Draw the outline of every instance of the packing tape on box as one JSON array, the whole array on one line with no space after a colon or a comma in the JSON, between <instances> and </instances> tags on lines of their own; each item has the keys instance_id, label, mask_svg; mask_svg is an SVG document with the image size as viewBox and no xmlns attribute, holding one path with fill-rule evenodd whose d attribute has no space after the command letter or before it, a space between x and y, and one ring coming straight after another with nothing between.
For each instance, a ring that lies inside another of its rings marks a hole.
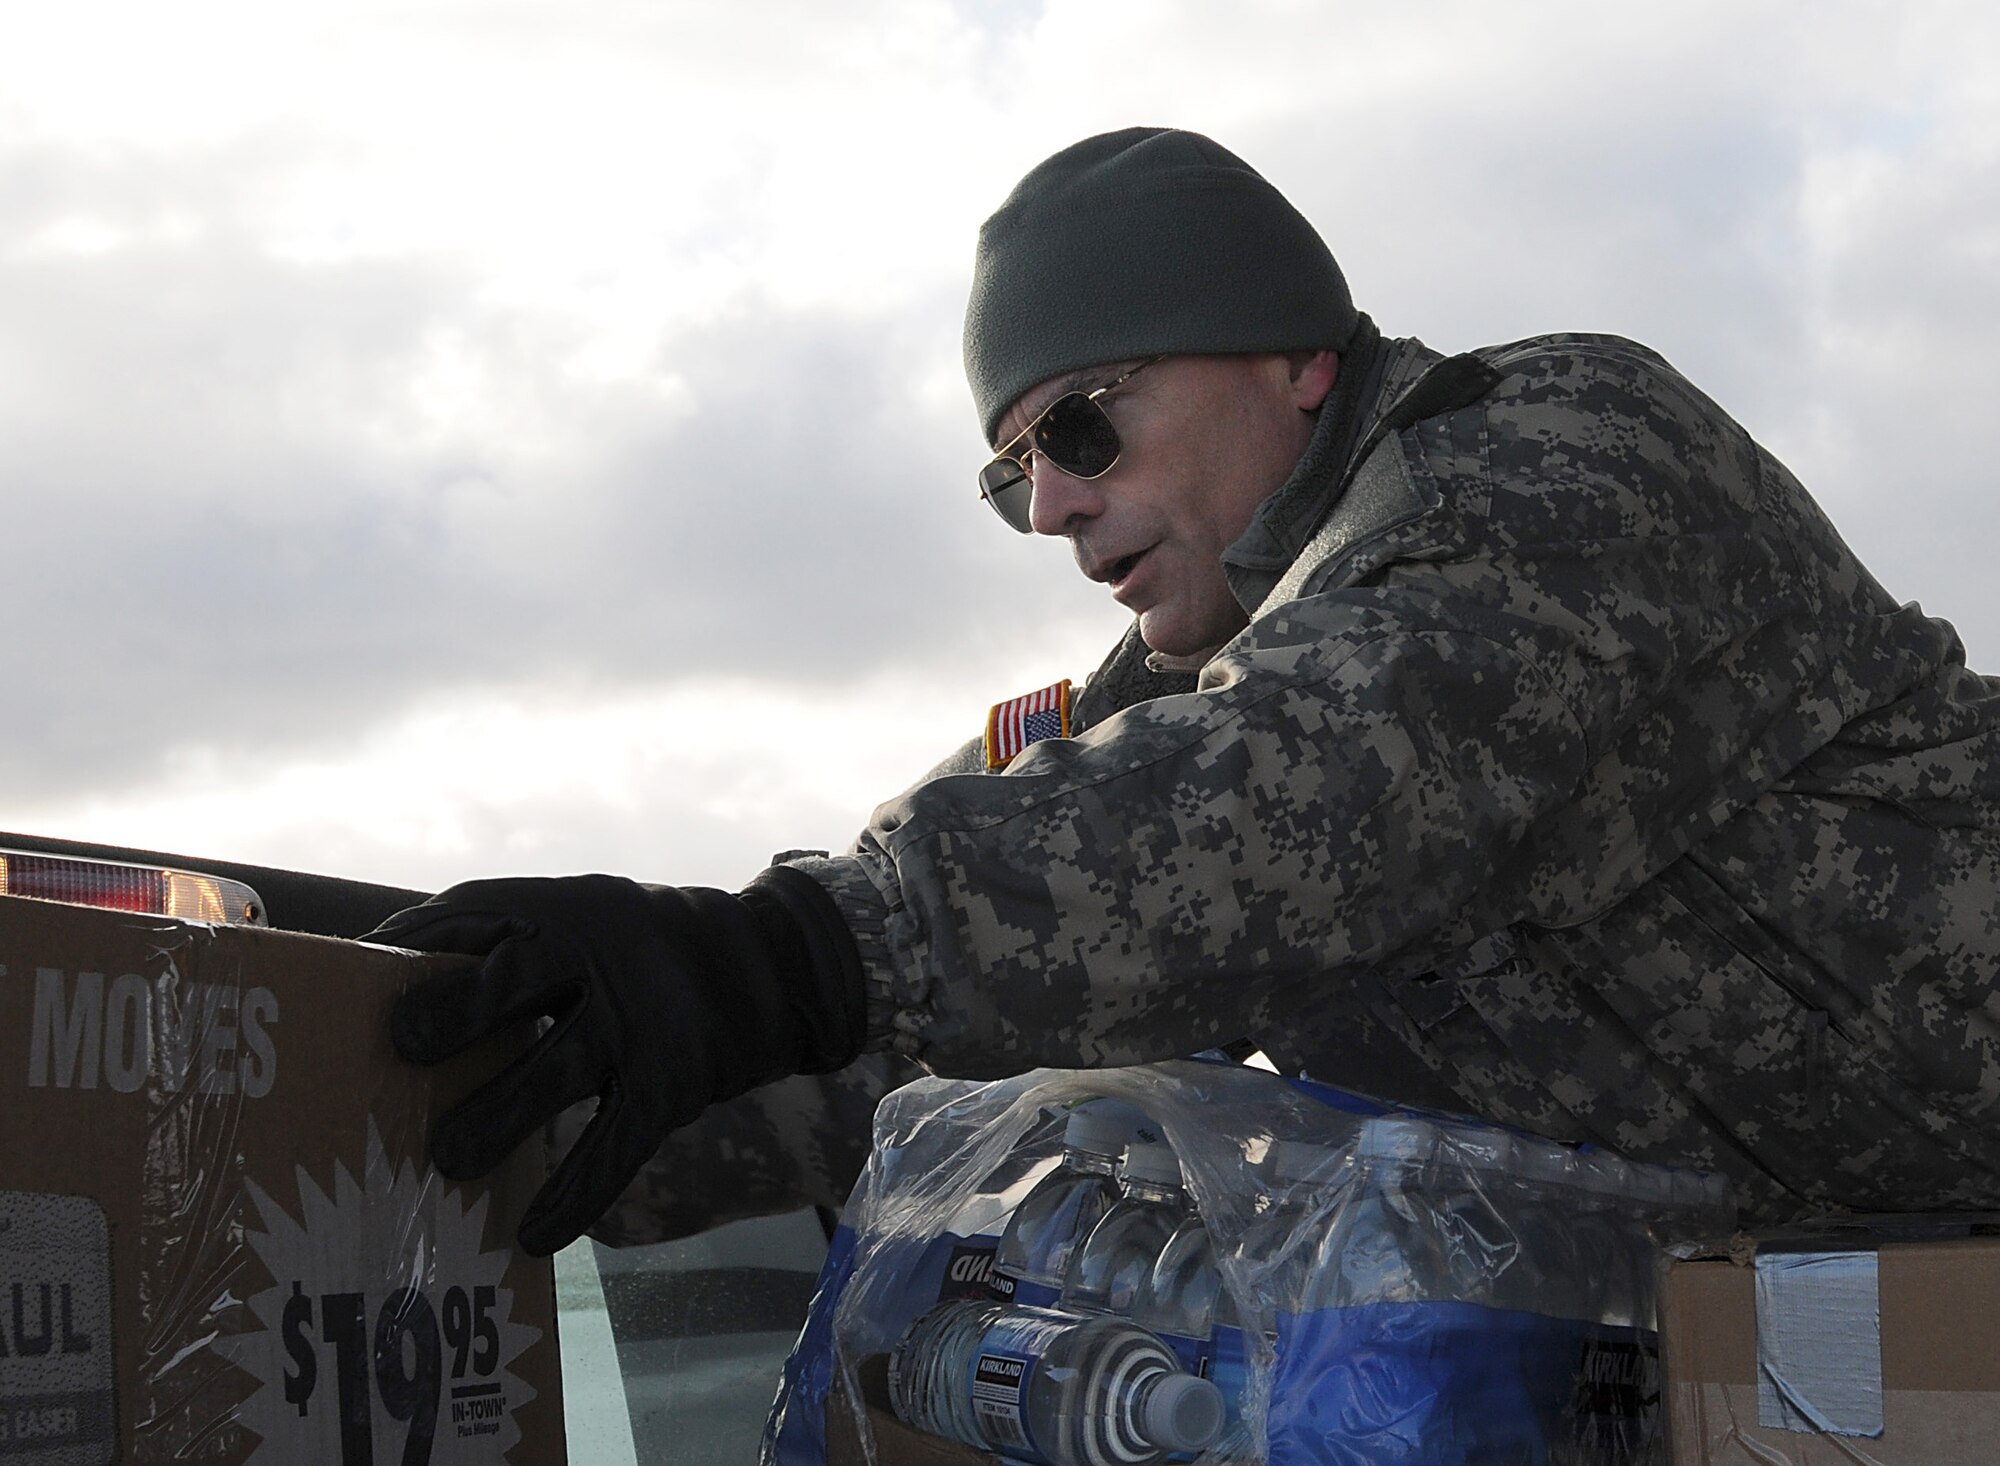
<instances>
[{"instance_id":1,"label":"packing tape on box","mask_svg":"<svg viewBox=\"0 0 2000 1466\"><path fill-rule=\"evenodd\" d=\"M1755 1284L1759 1425L1768 1428L1836 1435L1877 1437L1884 1431L1877 1254L1871 1250L1832 1252L1760 1252L1755 1259Z\"/></svg>"}]
</instances>

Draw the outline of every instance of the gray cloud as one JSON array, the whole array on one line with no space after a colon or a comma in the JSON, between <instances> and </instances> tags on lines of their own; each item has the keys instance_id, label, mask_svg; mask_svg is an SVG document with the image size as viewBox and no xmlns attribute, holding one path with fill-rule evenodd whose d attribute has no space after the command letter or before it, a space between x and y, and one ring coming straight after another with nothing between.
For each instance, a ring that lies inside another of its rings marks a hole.
<instances>
[{"instance_id":1,"label":"gray cloud","mask_svg":"<svg viewBox=\"0 0 2000 1466\"><path fill-rule=\"evenodd\" d=\"M14 729L0 756L0 795L142 784L194 743L226 759L266 761L337 750L423 693L521 682L623 689L724 670L810 683L978 653L1010 630L1034 634L1041 608L1084 604L1059 554L1032 554L978 505L969 485L978 449L969 414L929 407L916 382L952 344L950 301L923 300L878 319L745 306L659 346L656 380L581 384L560 365L571 343L554 323L480 304L439 261L307 263L276 258L226 231L189 243L129 242L97 255L34 255L0 264L0 379L14 386L0 419L12 521L4 555L13 596L39 634L0 640ZM427 427L417 399L441 343L476 367L497 431ZM16 237L77 203L27 190L8 200ZM155 204L136 195L121 228Z\"/></svg>"},{"instance_id":2,"label":"gray cloud","mask_svg":"<svg viewBox=\"0 0 2000 1466\"><path fill-rule=\"evenodd\" d=\"M1553 329L1608 330L1651 343L1788 460L1888 587L1956 623L1979 665L2000 664L2000 603L1987 568L1995 519L1983 434L1987 341L2000 314L2000 149L1971 115L1942 118L1923 104L1923 89L1831 87L1819 98L1793 76L1774 94L1739 61L1710 76L1698 113L1661 77L1635 76L1615 99L1609 70L1579 76L1560 99L1514 100L1520 115L1480 116L1464 106L1425 110L1351 157L1338 148L1346 118L1322 115L1320 164L1297 139L1269 138L1275 169L1329 236L1364 304L1390 332L1417 332L1446 350ZM1562 127L1565 107L1588 125Z\"/></svg>"},{"instance_id":3,"label":"gray cloud","mask_svg":"<svg viewBox=\"0 0 2000 1466\"><path fill-rule=\"evenodd\" d=\"M62 142L0 118L0 486L9 514L1 555L17 626L0 644L11 736L0 745L0 799L41 803L146 787L197 750L228 768L337 757L425 697L530 687L583 700L725 671L810 689L893 668L916 690L943 667L992 664L1067 621L1115 615L1054 547L1012 537L972 497L978 438L954 379L961 280L924 261L904 290L809 307L755 292L709 300L697 322L661 319L650 358L622 374L579 370L586 330L557 310L510 303L470 260L441 252L361 256L287 248L274 222L304 169L346 162L352 145L294 123L170 149ZM1958 620L1979 660L2000 664L2000 603L1987 588L1984 342L2000 312L1996 163L1977 97L1934 91L1913 58L1971 12L1934 12L1895 46L1869 30L1786 68L1792 35L1744 33L1727 7L1666 33L1637 23L1622 37L1564 28L1493 47L1439 19L1432 67L1386 101L1368 69L1415 40L1400 28L1347 50L1308 35L1273 64L1332 70L1216 132L1276 180L1323 229L1380 324L1450 350L1548 329L1612 330L1650 341L1787 456L1892 588ZM786 231L870 228L872 190L927 181L855 169L847 217L764 219L765 188L795 139L748 128L720 140L743 164L700 174L700 205L658 220L661 271L688 270ZM720 99L737 33L718 9L687 34L646 6L601 14L604 36L697 70ZM961 137L966 169L985 170L1039 99L1027 74L959 115L901 121ZM737 109L776 108L817 64L801 10L778 63L737 87ZM1030 46L1059 7L964 7L1007 46ZM544 843L566 853L641 835L601 811ZM557 41L529 7L505 11L490 54ZM603 144L666 196L675 185L638 167L651 150L637 129ZM1254 60L1246 51L1201 58L1218 94ZM1191 101L1151 92L1129 110L1154 121ZM931 36L949 69L975 55L966 36ZM1116 121L1078 114L1048 146ZM455 19L441 10L424 23L442 48Z\"/></svg>"}]
</instances>

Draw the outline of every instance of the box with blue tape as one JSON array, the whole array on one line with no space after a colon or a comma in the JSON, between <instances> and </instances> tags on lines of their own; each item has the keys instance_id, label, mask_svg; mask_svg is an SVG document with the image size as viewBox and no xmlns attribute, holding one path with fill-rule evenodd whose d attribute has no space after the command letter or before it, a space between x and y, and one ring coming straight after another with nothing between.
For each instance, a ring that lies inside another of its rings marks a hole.
<instances>
[{"instance_id":1,"label":"box with blue tape","mask_svg":"<svg viewBox=\"0 0 2000 1466\"><path fill-rule=\"evenodd\" d=\"M1844 1218L1683 1251L1667 1266L1661 1290L1662 1346L1673 1466L1988 1466L2000 1457L2000 1216Z\"/></svg>"}]
</instances>

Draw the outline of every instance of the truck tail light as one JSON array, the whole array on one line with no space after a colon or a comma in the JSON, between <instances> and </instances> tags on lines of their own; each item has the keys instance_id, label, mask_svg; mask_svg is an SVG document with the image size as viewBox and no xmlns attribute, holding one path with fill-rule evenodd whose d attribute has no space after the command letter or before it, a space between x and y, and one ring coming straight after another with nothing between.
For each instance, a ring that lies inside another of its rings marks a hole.
<instances>
[{"instance_id":1,"label":"truck tail light","mask_svg":"<svg viewBox=\"0 0 2000 1466\"><path fill-rule=\"evenodd\" d=\"M168 868L0 849L0 894L30 897L211 923L268 925L262 900L248 885L232 879Z\"/></svg>"}]
</instances>

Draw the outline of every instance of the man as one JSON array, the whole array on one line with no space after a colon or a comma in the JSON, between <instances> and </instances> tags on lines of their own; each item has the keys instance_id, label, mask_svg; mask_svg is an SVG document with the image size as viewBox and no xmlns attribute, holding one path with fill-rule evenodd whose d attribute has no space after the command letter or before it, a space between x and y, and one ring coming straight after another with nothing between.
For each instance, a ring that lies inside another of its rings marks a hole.
<instances>
[{"instance_id":1,"label":"man","mask_svg":"<svg viewBox=\"0 0 2000 1466\"><path fill-rule=\"evenodd\" d=\"M1967 671L1951 628L1889 601L1786 470L1652 351L1612 337L1553 336L1454 357L1378 334L1310 225L1242 160L1195 134L1141 128L1085 140L1034 169L983 229L966 329L967 372L995 458L980 489L1013 528L1066 538L1081 570L1135 614L1135 627L1075 700L1068 735L1036 743L997 773L961 757L880 810L850 852L779 863L738 897L597 878L470 883L390 921L380 939L486 956L479 971L414 992L397 1013L398 1045L431 1060L507 1020L556 1017L527 1059L440 1124L434 1149L448 1175L480 1172L573 1101L602 1103L522 1226L526 1246L557 1247L606 1211L650 1156L655 1164L608 1232L633 1237L635 1209L690 1195L675 1228L726 1215L716 1159L747 1127L794 1138L755 1178L760 1202L835 1195L868 1101L901 1060L962 1077L1155 1060L1247 1038L1288 1070L1731 1175L1753 1221L1831 1206L1910 1209L2000 1204L2000 689Z\"/></svg>"}]
</instances>

